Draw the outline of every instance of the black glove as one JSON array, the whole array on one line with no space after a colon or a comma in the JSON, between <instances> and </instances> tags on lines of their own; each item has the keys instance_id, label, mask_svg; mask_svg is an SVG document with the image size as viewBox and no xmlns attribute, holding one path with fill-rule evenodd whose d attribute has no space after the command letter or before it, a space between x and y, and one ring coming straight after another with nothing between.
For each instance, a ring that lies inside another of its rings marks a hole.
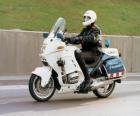
<instances>
[{"instance_id":1,"label":"black glove","mask_svg":"<svg viewBox=\"0 0 140 116\"><path fill-rule=\"evenodd\" d=\"M63 42L67 43L65 44L71 43L71 38L69 37L65 37L63 40Z\"/></svg>"},{"instance_id":2,"label":"black glove","mask_svg":"<svg viewBox=\"0 0 140 116\"><path fill-rule=\"evenodd\" d=\"M82 37L80 36L76 36L78 37L65 37L65 40L63 40L67 43L73 44L80 43L82 41Z\"/></svg>"}]
</instances>

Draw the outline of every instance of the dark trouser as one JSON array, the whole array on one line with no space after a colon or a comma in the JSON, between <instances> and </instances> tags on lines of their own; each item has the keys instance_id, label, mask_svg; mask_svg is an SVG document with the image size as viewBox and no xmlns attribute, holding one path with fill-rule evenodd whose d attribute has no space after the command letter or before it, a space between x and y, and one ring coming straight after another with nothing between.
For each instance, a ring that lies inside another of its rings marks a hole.
<instances>
[{"instance_id":1,"label":"dark trouser","mask_svg":"<svg viewBox=\"0 0 140 116\"><path fill-rule=\"evenodd\" d=\"M87 70L86 66L86 62L96 62L95 59L96 52L92 51L86 51L76 50L75 52L75 56L77 61L81 68L85 77L85 80L86 82L90 80L90 77Z\"/></svg>"}]
</instances>

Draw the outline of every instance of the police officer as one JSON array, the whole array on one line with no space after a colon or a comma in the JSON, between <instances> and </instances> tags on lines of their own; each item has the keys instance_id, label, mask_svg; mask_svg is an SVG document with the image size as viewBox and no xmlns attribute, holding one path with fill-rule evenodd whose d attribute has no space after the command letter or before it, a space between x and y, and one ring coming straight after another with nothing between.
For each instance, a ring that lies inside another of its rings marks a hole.
<instances>
[{"instance_id":1,"label":"police officer","mask_svg":"<svg viewBox=\"0 0 140 116\"><path fill-rule=\"evenodd\" d=\"M81 84L80 89L83 90L87 90L90 86L92 83L92 79L91 79L89 74L86 68L86 62L88 62L95 61L96 63L96 59L95 57L100 55L100 53L98 49L101 47L101 43L100 34L101 34L100 30L95 23L96 23L97 17L95 11L89 10L85 12L83 16L84 20L82 23L84 27L79 35L75 37L67 38L66 39L68 43L73 44L81 44L82 48L79 52L79 50L75 51L75 55L78 62L83 72L85 77L85 81Z\"/></svg>"}]
</instances>

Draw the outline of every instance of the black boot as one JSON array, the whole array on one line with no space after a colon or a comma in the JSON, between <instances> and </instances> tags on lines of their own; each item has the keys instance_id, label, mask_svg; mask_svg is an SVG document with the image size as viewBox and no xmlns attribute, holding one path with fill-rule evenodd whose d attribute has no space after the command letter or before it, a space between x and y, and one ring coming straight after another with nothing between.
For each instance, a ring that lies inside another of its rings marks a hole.
<instances>
[{"instance_id":1,"label":"black boot","mask_svg":"<svg viewBox=\"0 0 140 116\"><path fill-rule=\"evenodd\" d=\"M83 93L87 93L90 87L90 86L93 82L93 81L90 77L90 79L85 81L80 85L80 89L79 92Z\"/></svg>"},{"instance_id":2,"label":"black boot","mask_svg":"<svg viewBox=\"0 0 140 116\"><path fill-rule=\"evenodd\" d=\"M84 90L87 91L89 90L90 86L93 82L94 81L90 78L89 80L85 81L85 83Z\"/></svg>"}]
</instances>

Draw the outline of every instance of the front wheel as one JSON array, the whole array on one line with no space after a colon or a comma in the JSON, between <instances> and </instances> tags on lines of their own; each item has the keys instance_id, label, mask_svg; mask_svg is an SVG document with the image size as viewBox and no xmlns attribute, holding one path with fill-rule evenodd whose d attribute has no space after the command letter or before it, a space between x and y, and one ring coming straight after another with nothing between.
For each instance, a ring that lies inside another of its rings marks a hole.
<instances>
[{"instance_id":1,"label":"front wheel","mask_svg":"<svg viewBox=\"0 0 140 116\"><path fill-rule=\"evenodd\" d=\"M54 95L56 89L54 81L55 80L51 77L47 85L44 87L41 86L41 78L39 76L32 74L29 81L29 91L31 95L35 100L40 102L47 101Z\"/></svg>"},{"instance_id":2,"label":"front wheel","mask_svg":"<svg viewBox=\"0 0 140 116\"><path fill-rule=\"evenodd\" d=\"M94 90L93 89L93 93L99 98L105 98L109 96L110 96L113 91L115 87L115 82L113 81L114 82L108 85L104 85L106 86L98 88Z\"/></svg>"}]
</instances>

